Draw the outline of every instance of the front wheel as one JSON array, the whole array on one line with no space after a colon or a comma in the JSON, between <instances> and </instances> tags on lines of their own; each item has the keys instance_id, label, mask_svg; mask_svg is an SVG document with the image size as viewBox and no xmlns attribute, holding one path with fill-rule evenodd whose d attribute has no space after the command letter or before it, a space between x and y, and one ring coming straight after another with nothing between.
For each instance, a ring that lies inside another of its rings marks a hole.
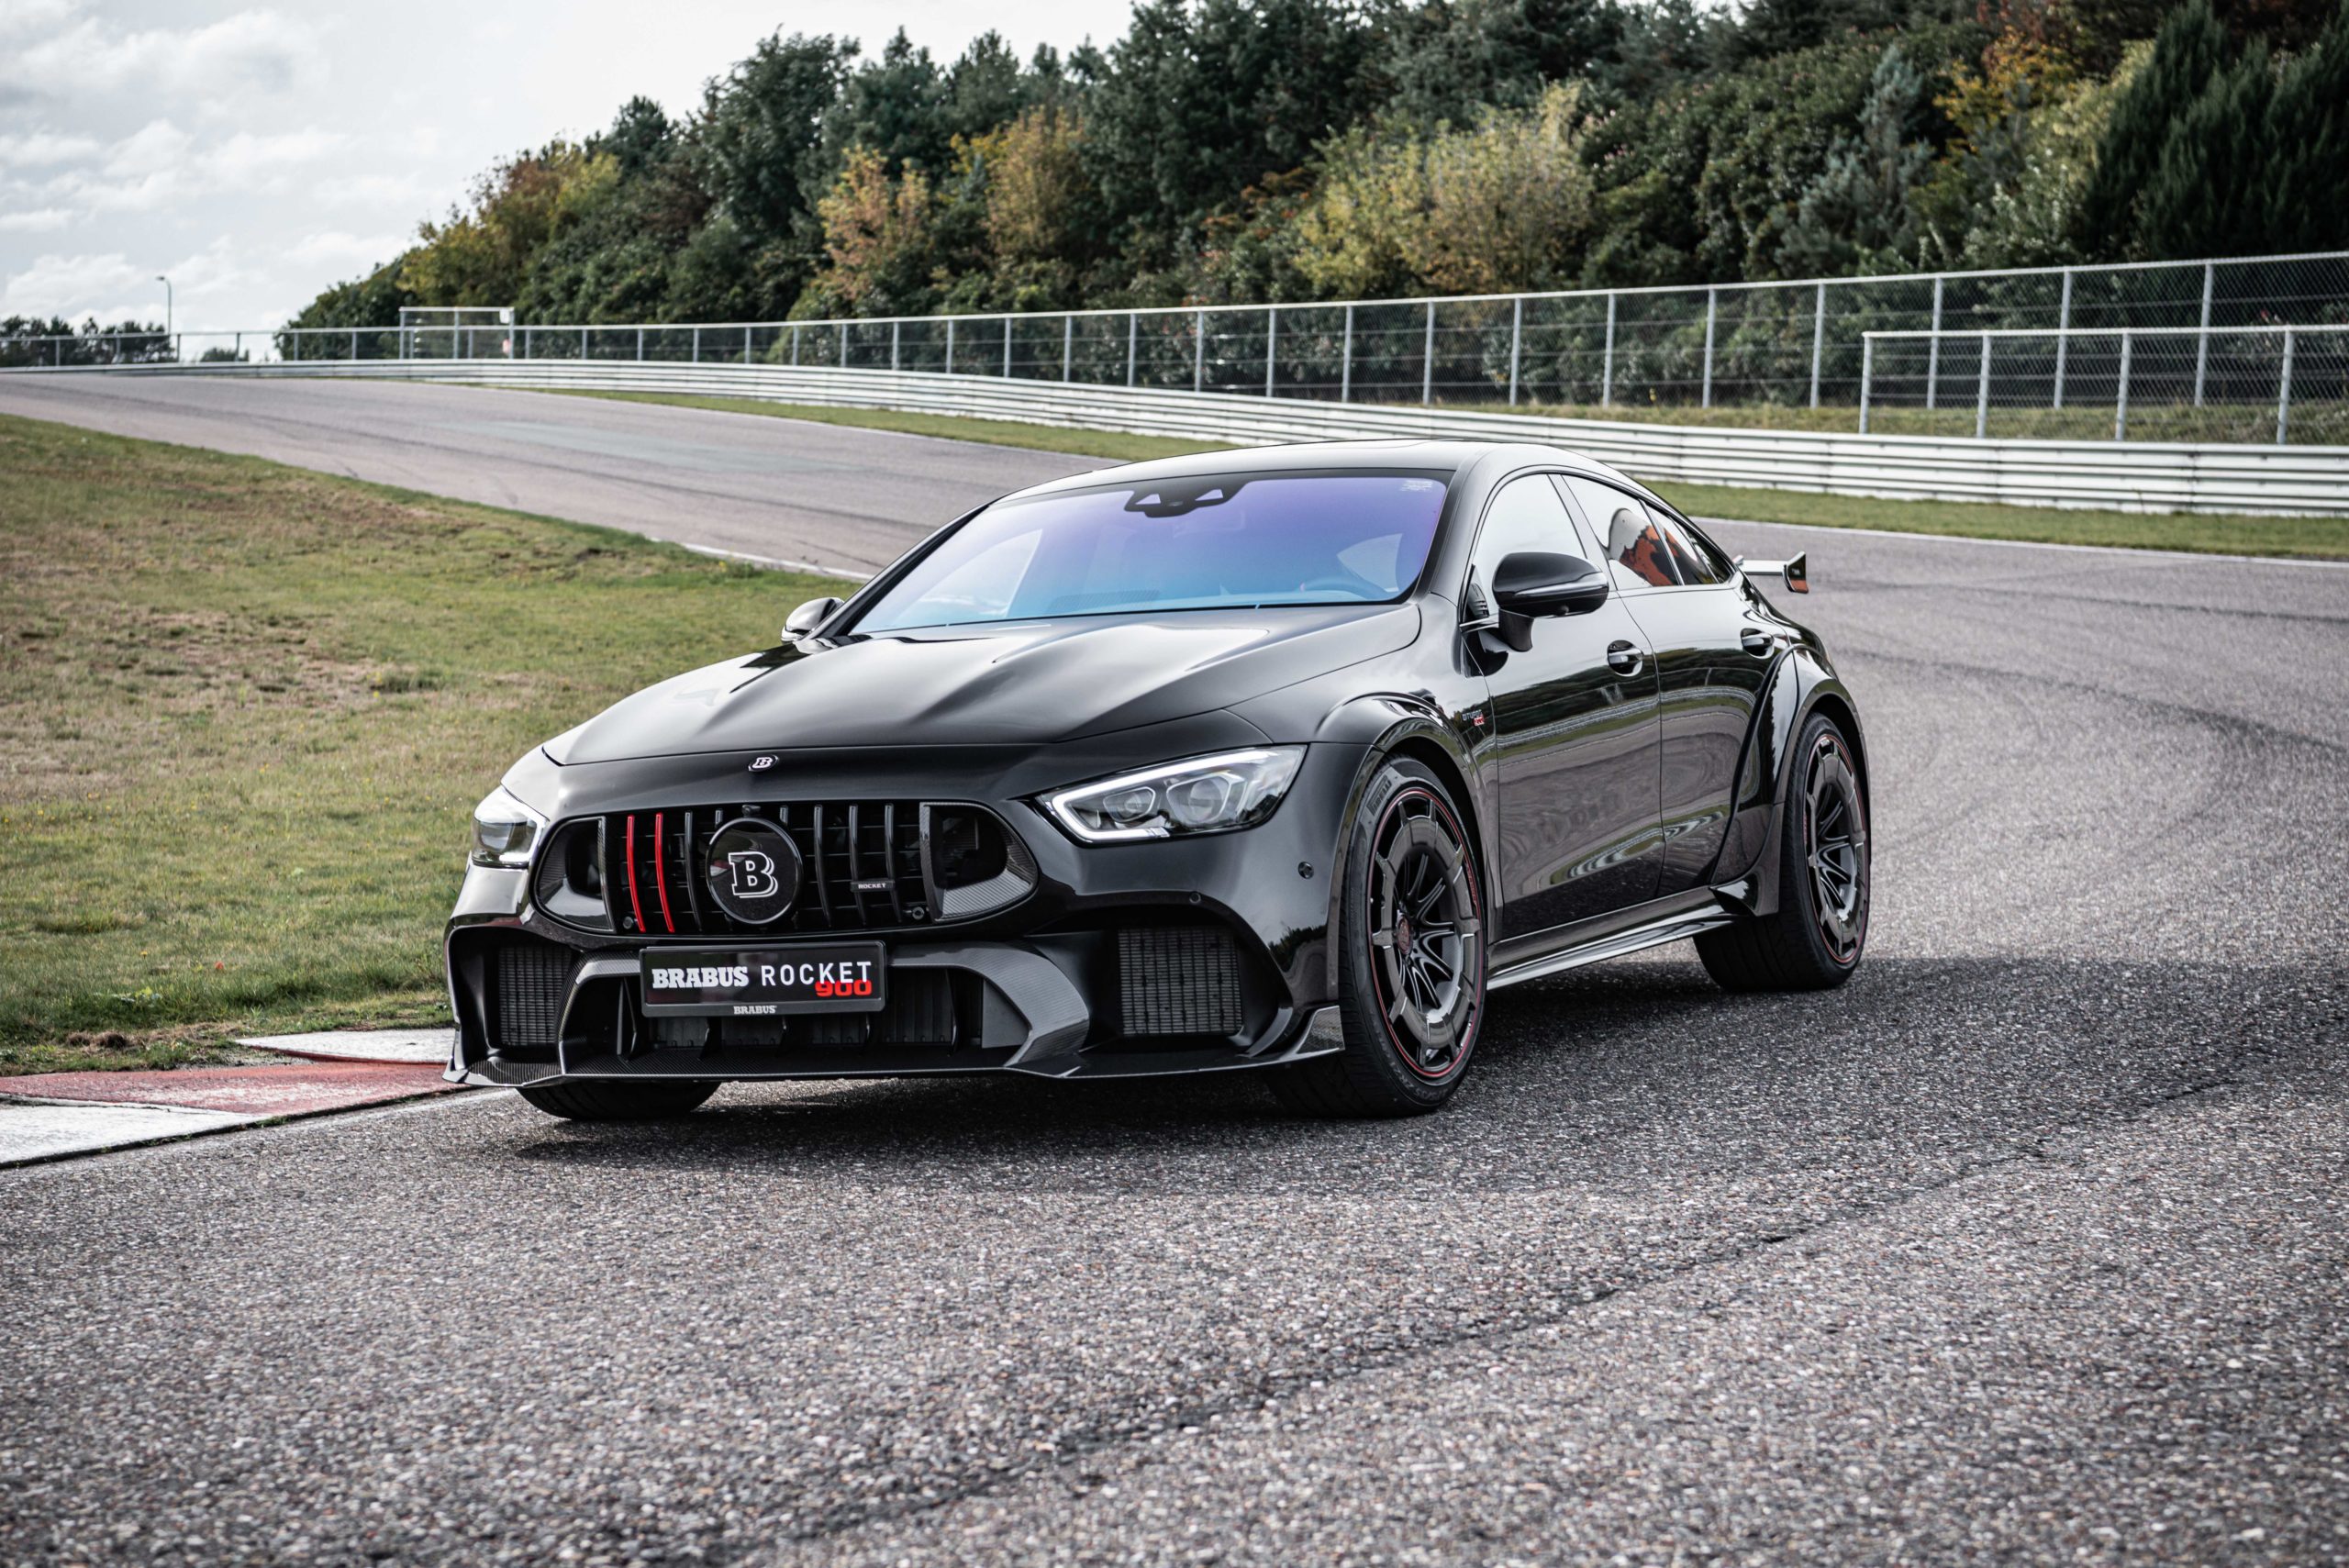
<instances>
[{"instance_id":1,"label":"front wheel","mask_svg":"<svg viewBox=\"0 0 2349 1568\"><path fill-rule=\"evenodd\" d=\"M1291 1110L1316 1116L1369 1118L1422 1114L1439 1108L1454 1093L1473 1056L1484 1012L1486 984L1485 906L1475 855L1459 812L1440 779L1416 762L1397 759L1383 766L1357 813L1345 854L1338 942L1342 1051L1277 1070L1269 1076L1274 1094Z\"/></svg>"},{"instance_id":2,"label":"front wheel","mask_svg":"<svg viewBox=\"0 0 2349 1568\"><path fill-rule=\"evenodd\" d=\"M1867 806L1855 761L1842 730L1826 715L1813 714L1800 731L1789 788L1781 805L1778 909L1770 916L1742 919L1696 937L1698 956L1716 983L1731 991L1824 989L1842 984L1859 966L1869 918L1871 867Z\"/></svg>"},{"instance_id":3,"label":"front wheel","mask_svg":"<svg viewBox=\"0 0 2349 1568\"><path fill-rule=\"evenodd\" d=\"M650 1121L683 1116L697 1107L714 1094L718 1084L709 1081L651 1079L573 1080L518 1089L521 1097L540 1110L563 1118L594 1121Z\"/></svg>"}]
</instances>

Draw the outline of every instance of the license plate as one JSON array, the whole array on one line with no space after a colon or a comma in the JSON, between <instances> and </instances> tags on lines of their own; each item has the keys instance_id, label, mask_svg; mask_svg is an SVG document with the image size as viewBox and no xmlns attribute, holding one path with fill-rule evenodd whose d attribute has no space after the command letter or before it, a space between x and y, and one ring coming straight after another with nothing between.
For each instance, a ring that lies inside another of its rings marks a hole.
<instances>
[{"instance_id":1,"label":"license plate","mask_svg":"<svg viewBox=\"0 0 2349 1568\"><path fill-rule=\"evenodd\" d=\"M650 1016L747 1017L880 1010L885 1003L885 957L883 943L872 942L781 948L713 948L649 951L641 956L644 1012Z\"/></svg>"}]
</instances>

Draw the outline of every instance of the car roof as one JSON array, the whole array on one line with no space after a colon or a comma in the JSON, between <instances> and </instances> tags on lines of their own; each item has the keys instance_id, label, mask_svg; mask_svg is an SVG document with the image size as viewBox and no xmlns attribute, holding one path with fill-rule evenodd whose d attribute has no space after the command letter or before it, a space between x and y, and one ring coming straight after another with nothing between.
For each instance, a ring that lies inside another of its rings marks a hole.
<instances>
[{"instance_id":1,"label":"car roof","mask_svg":"<svg viewBox=\"0 0 2349 1568\"><path fill-rule=\"evenodd\" d=\"M1528 467L1555 467L1573 470L1630 486L1644 495L1647 488L1602 462L1564 448L1538 443L1464 439L1377 439L1241 447L1155 460L1086 472L1024 489L1004 499L1017 499L1114 484L1156 482L1205 475L1355 469L1424 469L1450 471L1455 478L1467 477L1482 467L1496 474Z\"/></svg>"}]
</instances>

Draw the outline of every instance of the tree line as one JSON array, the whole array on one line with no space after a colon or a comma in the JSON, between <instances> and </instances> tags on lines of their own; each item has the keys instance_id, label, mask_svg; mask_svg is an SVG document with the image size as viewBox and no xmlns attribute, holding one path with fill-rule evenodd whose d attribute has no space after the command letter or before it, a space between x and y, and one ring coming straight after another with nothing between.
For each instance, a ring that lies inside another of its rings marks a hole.
<instances>
[{"instance_id":1,"label":"tree line","mask_svg":"<svg viewBox=\"0 0 2349 1568\"><path fill-rule=\"evenodd\" d=\"M842 38L781 34L762 40L680 119L639 96L599 133L500 161L399 257L320 295L289 326L389 326L402 305L516 305L526 321L740 320L1331 298L1682 283L2260 253L2349 246L2349 2L2342 0L1757 0L1728 15L1683 0L1141 0L1118 40L1020 58L994 32L944 61L899 34L870 59Z\"/></svg>"}]
</instances>

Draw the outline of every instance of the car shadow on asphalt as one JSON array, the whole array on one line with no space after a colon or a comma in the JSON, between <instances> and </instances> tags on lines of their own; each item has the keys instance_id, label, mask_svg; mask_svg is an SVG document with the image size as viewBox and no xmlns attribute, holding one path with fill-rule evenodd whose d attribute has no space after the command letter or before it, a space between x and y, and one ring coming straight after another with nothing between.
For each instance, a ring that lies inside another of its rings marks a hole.
<instances>
[{"instance_id":1,"label":"car shadow on asphalt","mask_svg":"<svg viewBox=\"0 0 2349 1568\"><path fill-rule=\"evenodd\" d=\"M1291 1116L1248 1073L1074 1084L1007 1075L729 1086L700 1112L671 1123L560 1124L517 1105L505 1156L564 1167L673 1169L778 1176L1054 1191L1250 1193L1351 1190L1404 1180L1433 1194L1551 1188L1561 1181L1646 1183L1852 1164L1949 1165L2267 1070L2342 1064L2343 981L2310 972L2000 958L1873 960L1858 981L1834 993L1726 995L1690 961L1669 956L1607 964L1496 994L1473 1077L1443 1113L1398 1122L1330 1122Z\"/></svg>"}]
</instances>

